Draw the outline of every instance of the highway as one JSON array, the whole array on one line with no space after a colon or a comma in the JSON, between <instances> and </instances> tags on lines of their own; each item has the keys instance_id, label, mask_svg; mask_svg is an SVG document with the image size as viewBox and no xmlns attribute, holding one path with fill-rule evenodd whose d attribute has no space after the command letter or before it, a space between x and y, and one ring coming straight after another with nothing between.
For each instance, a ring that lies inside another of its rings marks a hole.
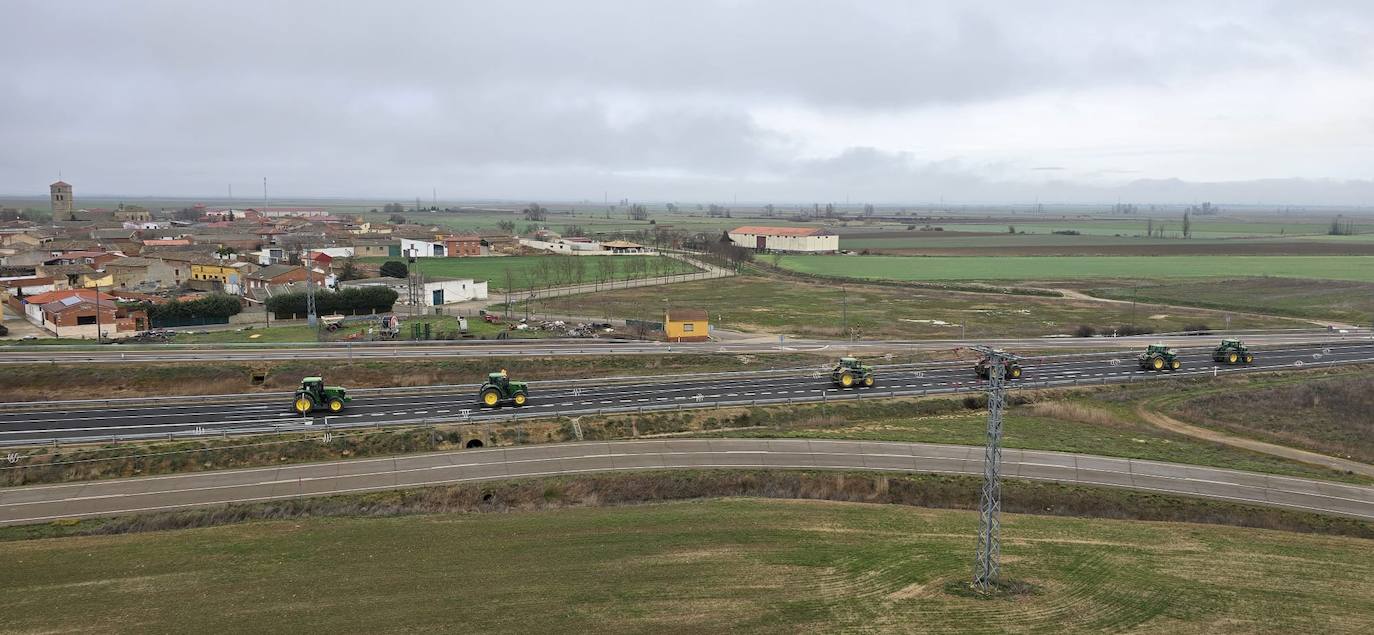
<instances>
[{"instance_id":1,"label":"highway","mask_svg":"<svg viewBox=\"0 0 1374 635\"><path fill-rule=\"evenodd\" d=\"M1153 335L1113 338L1015 338L971 341L954 339L940 340L872 340L856 341L779 338L763 336L742 341L671 343L613 339L459 340L447 342L382 342L281 344L274 346L255 344L180 345L164 344L85 346L26 346L18 344L0 347L0 364L67 363L152 363L218 361L260 362L269 361L344 359L371 360L417 359L507 356L583 356L616 355L814 353L850 351L859 356L896 352L927 352L977 344L1013 349L1081 351L1117 348L1140 349L1149 343L1160 342L1181 347L1198 345L1199 336L1181 335ZM1343 333L1301 329L1295 331L1227 334L1242 337L1250 344L1271 346L1321 342L1332 343L1371 341L1368 329ZM1220 340L1219 334L1205 339Z\"/></svg>"},{"instance_id":2,"label":"highway","mask_svg":"<svg viewBox=\"0 0 1374 635\"><path fill-rule=\"evenodd\" d=\"M192 436L372 426L478 422L533 416L566 416L737 405L791 403L980 391L985 385L974 377L970 362L879 365L878 385L870 389L836 389L821 366L782 371L721 373L599 380L532 382L530 404L522 408L506 407L490 412L476 406L476 385L374 391L355 398L340 415L303 417L289 411L290 395L188 398L74 403L51 406L40 404L0 404L0 445ZM1374 342L1255 346L1256 363L1248 367L1214 367L1206 348L1180 349L1183 367L1180 371L1160 373L1138 369L1131 353L1106 353L1037 357L1024 360L1024 376L1013 384L1028 387L1065 386L1134 381L1167 381L1171 378L1221 373L1266 371L1374 362ZM329 382L348 385L348 377L328 377Z\"/></svg>"},{"instance_id":3,"label":"highway","mask_svg":"<svg viewBox=\"0 0 1374 635\"><path fill-rule=\"evenodd\" d=\"M669 469L785 469L902 472L979 475L983 468L982 447L910 443L827 440L677 439L534 445L200 473L0 489L0 524L19 524L350 493L528 477ZM1041 451L1005 450L1003 456L1004 477L1121 488L1199 497L1374 520L1374 488L1322 481L1166 463Z\"/></svg>"}]
</instances>

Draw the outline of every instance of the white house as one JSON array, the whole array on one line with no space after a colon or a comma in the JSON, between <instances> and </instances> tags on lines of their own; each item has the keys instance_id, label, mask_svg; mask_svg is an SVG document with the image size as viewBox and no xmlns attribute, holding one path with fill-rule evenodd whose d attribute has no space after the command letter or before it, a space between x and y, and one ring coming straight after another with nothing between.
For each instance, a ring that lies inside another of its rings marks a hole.
<instances>
[{"instance_id":1,"label":"white house","mask_svg":"<svg viewBox=\"0 0 1374 635\"><path fill-rule=\"evenodd\" d=\"M402 256L408 256L412 254L412 249L415 257L447 257L447 250L443 242L417 240L402 238L400 241L400 250Z\"/></svg>"},{"instance_id":2,"label":"white house","mask_svg":"<svg viewBox=\"0 0 1374 635\"><path fill-rule=\"evenodd\" d=\"M488 285L486 281L477 282L471 279L453 279L449 280L434 280L423 282L419 291L420 306L435 306L488 298ZM408 281L401 278L380 277L374 278L339 282L339 289L383 286L398 292L398 304L408 304Z\"/></svg>"},{"instance_id":3,"label":"white house","mask_svg":"<svg viewBox=\"0 0 1374 635\"><path fill-rule=\"evenodd\" d=\"M749 226L744 226L729 231L728 235L732 242L738 246L764 251L823 253L838 251L838 235L827 232L820 228Z\"/></svg>"}]
</instances>

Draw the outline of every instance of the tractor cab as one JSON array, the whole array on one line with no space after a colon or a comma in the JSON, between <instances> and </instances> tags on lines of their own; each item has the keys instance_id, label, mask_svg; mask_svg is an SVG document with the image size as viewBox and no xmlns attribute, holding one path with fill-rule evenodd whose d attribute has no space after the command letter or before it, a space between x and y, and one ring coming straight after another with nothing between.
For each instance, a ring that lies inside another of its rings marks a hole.
<instances>
[{"instance_id":1,"label":"tractor cab","mask_svg":"<svg viewBox=\"0 0 1374 635\"><path fill-rule=\"evenodd\" d=\"M321 376L310 376L302 379L300 386L295 393L293 400L293 409L301 415L305 415L318 408L325 408L331 413L336 413L342 411L346 403L351 401L344 388L335 386L327 386Z\"/></svg>"},{"instance_id":2,"label":"tractor cab","mask_svg":"<svg viewBox=\"0 0 1374 635\"><path fill-rule=\"evenodd\" d=\"M866 365L854 357L847 356L840 358L831 370L831 382L838 388L852 388L856 386L870 387L874 386L876 381L875 370L872 366Z\"/></svg>"},{"instance_id":3,"label":"tractor cab","mask_svg":"<svg viewBox=\"0 0 1374 635\"><path fill-rule=\"evenodd\" d=\"M324 392L324 381L322 377L307 377L302 380L299 391L307 394L315 398L320 401Z\"/></svg>"},{"instance_id":4,"label":"tractor cab","mask_svg":"<svg viewBox=\"0 0 1374 635\"><path fill-rule=\"evenodd\" d=\"M1241 340L1232 338L1222 340L1221 346L1227 348L1237 348L1237 349L1242 347Z\"/></svg>"},{"instance_id":5,"label":"tractor cab","mask_svg":"<svg viewBox=\"0 0 1374 635\"><path fill-rule=\"evenodd\" d=\"M1161 343L1147 344L1146 354L1168 354L1170 351L1167 345Z\"/></svg>"},{"instance_id":6,"label":"tractor cab","mask_svg":"<svg viewBox=\"0 0 1374 635\"><path fill-rule=\"evenodd\" d=\"M524 406L528 399L528 384L520 381L510 381L507 371L503 369L499 372L488 373L487 381L479 388L478 403L484 407L497 407L505 402L518 406Z\"/></svg>"}]
</instances>

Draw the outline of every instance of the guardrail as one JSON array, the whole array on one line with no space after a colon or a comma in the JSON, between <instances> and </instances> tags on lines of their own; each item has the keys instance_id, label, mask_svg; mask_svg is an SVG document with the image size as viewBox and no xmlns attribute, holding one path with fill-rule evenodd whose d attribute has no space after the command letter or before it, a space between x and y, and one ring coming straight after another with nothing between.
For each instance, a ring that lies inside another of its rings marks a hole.
<instances>
[{"instance_id":1,"label":"guardrail","mask_svg":"<svg viewBox=\"0 0 1374 635\"><path fill-rule=\"evenodd\" d=\"M294 392L276 392L140 397L76 400L0 402L0 412L25 411L57 407L90 408L172 402L227 403L273 399L287 399ZM662 383L676 381L691 381L740 377L781 376L828 372L828 365L823 372L820 366L738 371L718 371L640 376L621 376L530 381L531 385L550 388L573 387L590 384ZM478 389L480 383L349 389L350 394L359 396L422 393L452 393ZM906 370L927 370L936 371L967 366L970 360L949 360L944 361L873 364L876 369L889 371ZM1108 357L1121 356L1123 351L1106 351L1043 356L1031 355L1026 358L1053 363L1061 363ZM1173 347L1182 352L1211 350L1210 346L1193 347Z\"/></svg>"},{"instance_id":2,"label":"guardrail","mask_svg":"<svg viewBox=\"0 0 1374 635\"><path fill-rule=\"evenodd\" d=\"M456 416L410 418L378 422L330 422L328 417L291 421L272 420L250 421L225 427L194 427L188 430L110 435L67 436L53 439L5 439L5 435L42 433L45 431L0 431L0 447L26 447L69 444L114 443L145 440L190 440L268 434L315 432L325 433L325 441L330 431L407 426L464 425L491 423L515 423L524 420L571 418L620 414L639 414L691 410L841 402L979 392L984 390L984 384L977 383L957 386L887 391L858 389L822 391L820 395L781 398L702 401L530 412L510 411L462 411ZM1011 390L1022 390L1085 386L1161 380L1170 378L1281 370L1273 367L1225 368L1215 366L1209 369L1160 374L1046 380L1011 384ZM1373 363L1374 357L1349 360L1334 360L1295 365L1295 368L1328 367Z\"/></svg>"}]
</instances>

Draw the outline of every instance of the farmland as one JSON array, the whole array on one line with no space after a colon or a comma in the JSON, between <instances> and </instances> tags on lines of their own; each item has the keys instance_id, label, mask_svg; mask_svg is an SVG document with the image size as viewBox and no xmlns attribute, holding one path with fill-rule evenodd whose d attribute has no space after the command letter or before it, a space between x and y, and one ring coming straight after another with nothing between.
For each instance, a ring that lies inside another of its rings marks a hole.
<instances>
[{"instance_id":1,"label":"farmland","mask_svg":"<svg viewBox=\"0 0 1374 635\"><path fill-rule=\"evenodd\" d=\"M1045 281L1090 278L1117 278L1136 279L1273 276L1277 277L1374 282L1374 256L1207 256L1115 257L1072 256L1060 257L988 257L984 258L873 256L784 256L779 259L780 266L805 273L856 278L919 281L954 280L1022 280Z\"/></svg>"},{"instance_id":2,"label":"farmland","mask_svg":"<svg viewBox=\"0 0 1374 635\"><path fill-rule=\"evenodd\" d=\"M989 609L1002 621L1033 631L1152 630L1174 632L1363 632L1374 617L1374 573L1366 539L1205 525L1004 514L1003 573L1029 584L1032 592L990 606L957 590L968 575L976 513L891 505L748 499L716 499L603 508L368 518L308 518L130 535L77 537L0 543L7 574L0 577L0 607L14 631L216 632L270 620L276 630L423 631L450 629L457 618L470 632L717 632L782 633L862 630L876 632L964 632L985 628ZM560 490L552 483L545 495L558 497Z\"/></svg>"},{"instance_id":3,"label":"farmland","mask_svg":"<svg viewBox=\"0 0 1374 635\"><path fill-rule=\"evenodd\" d=\"M1107 298L1220 309L1333 320L1359 324L1368 323L1374 314L1374 283L1325 280L1319 282L1289 278L1241 278L1236 279L1180 280L1147 280L1122 284L1088 280L1074 283L1088 293Z\"/></svg>"},{"instance_id":4,"label":"farmland","mask_svg":"<svg viewBox=\"0 0 1374 635\"><path fill-rule=\"evenodd\" d=\"M1244 390L1216 391L1185 399L1176 399L1175 411L1192 422L1244 436L1366 462L1374 462L1374 382L1368 376L1347 376L1325 380L1258 387Z\"/></svg>"},{"instance_id":5,"label":"farmland","mask_svg":"<svg viewBox=\"0 0 1374 635\"><path fill-rule=\"evenodd\" d=\"M661 319L665 308L698 308L707 310L715 326L727 329L811 337L843 337L846 322L860 338L952 338L964 333L969 337L1002 337L1070 334L1081 323L1107 330L1133 321L1161 333L1199 324L1220 326L1222 317L1214 312L1140 306L1133 312L1130 303L1105 303L1076 299L961 292L858 284L821 284L797 280L746 276L718 280L681 283L666 287L621 289L541 300L537 310L555 315L576 315L597 318ZM1293 321L1237 315L1232 318L1231 327L1293 326Z\"/></svg>"},{"instance_id":6,"label":"farmland","mask_svg":"<svg viewBox=\"0 0 1374 635\"><path fill-rule=\"evenodd\" d=\"M416 260L422 274L435 278L469 278L488 281L490 291L516 290L586 283L598 280L624 280L694 272L698 270L682 261L660 256L613 256L583 257L548 255L475 258L422 258ZM370 257L359 260L377 264L405 259L394 257ZM582 277L577 278L580 264Z\"/></svg>"}]
</instances>

